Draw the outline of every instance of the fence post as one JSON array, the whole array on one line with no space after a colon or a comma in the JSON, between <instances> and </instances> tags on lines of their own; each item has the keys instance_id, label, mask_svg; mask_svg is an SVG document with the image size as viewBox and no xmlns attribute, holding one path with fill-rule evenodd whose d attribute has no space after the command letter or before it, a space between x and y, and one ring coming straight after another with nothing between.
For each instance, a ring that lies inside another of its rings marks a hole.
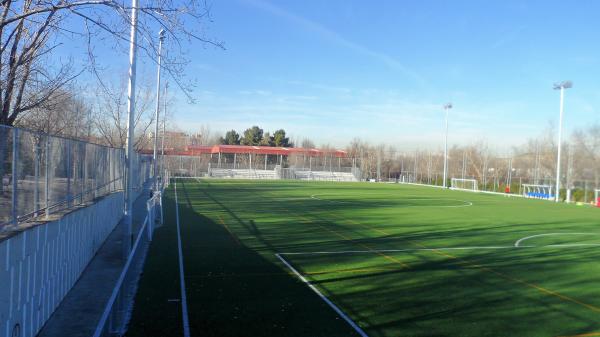
<instances>
[{"instance_id":1,"label":"fence post","mask_svg":"<svg viewBox=\"0 0 600 337\"><path fill-rule=\"evenodd\" d=\"M161 190L159 199L160 207L161 224L162 226L164 223L163 209L162 200L162 192Z\"/></svg>"},{"instance_id":2,"label":"fence post","mask_svg":"<svg viewBox=\"0 0 600 337\"><path fill-rule=\"evenodd\" d=\"M12 168L12 217L14 226L18 225L18 210L17 179L17 174L18 152L18 143L17 145L18 137L18 128L12 128L13 132L13 145Z\"/></svg>"},{"instance_id":3,"label":"fence post","mask_svg":"<svg viewBox=\"0 0 600 337\"><path fill-rule=\"evenodd\" d=\"M79 145L83 150L83 159L80 163L81 167L80 169L81 185L81 204L83 205L85 201L85 195L87 180L87 167L86 163L87 159L87 144L80 141Z\"/></svg>"},{"instance_id":4,"label":"fence post","mask_svg":"<svg viewBox=\"0 0 600 337\"><path fill-rule=\"evenodd\" d=\"M34 166L35 183L34 184L34 217L38 217L39 205L39 169L40 151L40 147L39 142L40 144L39 133L34 138Z\"/></svg>"},{"instance_id":5,"label":"fence post","mask_svg":"<svg viewBox=\"0 0 600 337\"><path fill-rule=\"evenodd\" d=\"M45 167L45 216L47 220L50 214L49 201L50 196L49 193L49 172L50 172L49 168L50 148L51 150L50 143L50 137L46 136L46 146Z\"/></svg>"},{"instance_id":6,"label":"fence post","mask_svg":"<svg viewBox=\"0 0 600 337\"><path fill-rule=\"evenodd\" d=\"M147 228L147 232L148 240L151 241L152 239L152 228L154 219L153 212L153 207L151 203L153 202L151 198L147 203L147 217L148 221Z\"/></svg>"},{"instance_id":7,"label":"fence post","mask_svg":"<svg viewBox=\"0 0 600 337\"><path fill-rule=\"evenodd\" d=\"M94 168L94 172L95 172L94 176L92 179L92 183L93 195L94 201L98 196L98 187L99 171L97 165L98 149L95 149L94 154L92 160L92 167Z\"/></svg>"},{"instance_id":8,"label":"fence post","mask_svg":"<svg viewBox=\"0 0 600 337\"><path fill-rule=\"evenodd\" d=\"M71 144L70 140L66 140L67 144L66 149L67 147L67 193L66 198L67 196L67 207L71 207Z\"/></svg>"}]
</instances>

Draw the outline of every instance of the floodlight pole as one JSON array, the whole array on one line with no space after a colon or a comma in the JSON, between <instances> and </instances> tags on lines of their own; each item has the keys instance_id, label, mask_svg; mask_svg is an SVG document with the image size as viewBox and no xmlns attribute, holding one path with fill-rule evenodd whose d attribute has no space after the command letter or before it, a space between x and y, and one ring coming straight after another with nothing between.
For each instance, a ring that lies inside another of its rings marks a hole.
<instances>
[{"instance_id":1,"label":"floodlight pole","mask_svg":"<svg viewBox=\"0 0 600 337\"><path fill-rule=\"evenodd\" d=\"M448 103L444 105L445 115L445 135L444 156L444 161L443 182L443 187L447 187L447 182L448 160L448 125L449 111L452 107L452 103Z\"/></svg>"},{"instance_id":2,"label":"floodlight pole","mask_svg":"<svg viewBox=\"0 0 600 337\"><path fill-rule=\"evenodd\" d=\"M560 90L560 115L559 119L558 142L557 146L558 148L557 158L556 179L555 202L559 202L560 192L560 172L562 140L563 117L564 115L564 90L572 87L572 83L569 81L565 81L554 85L554 90Z\"/></svg>"},{"instance_id":3,"label":"floodlight pole","mask_svg":"<svg viewBox=\"0 0 600 337\"><path fill-rule=\"evenodd\" d=\"M165 168L164 155L164 151L166 132L165 130L166 128L167 104L167 102L168 80L165 84L163 102L164 100L164 109L163 107L164 112L162 128L161 150L161 174L163 174L164 176Z\"/></svg>"},{"instance_id":4,"label":"floodlight pole","mask_svg":"<svg viewBox=\"0 0 600 337\"><path fill-rule=\"evenodd\" d=\"M136 76L137 28L138 0L132 0L130 41L129 60L130 65L129 70L128 97L128 115L127 126L126 149L126 169L127 167L126 178L125 205L125 225L123 229L123 253L126 260L131 249L133 198L133 153L134 133L135 123L134 119L135 115L135 86Z\"/></svg>"},{"instance_id":5,"label":"floodlight pole","mask_svg":"<svg viewBox=\"0 0 600 337\"><path fill-rule=\"evenodd\" d=\"M156 192L159 188L158 184L157 163L158 136L159 120L160 101L161 81L161 62L162 46L165 36L165 30L161 29L159 32L159 41L157 67L157 76L156 99L155 124L154 142L153 157L153 169L154 189Z\"/></svg>"}]
</instances>

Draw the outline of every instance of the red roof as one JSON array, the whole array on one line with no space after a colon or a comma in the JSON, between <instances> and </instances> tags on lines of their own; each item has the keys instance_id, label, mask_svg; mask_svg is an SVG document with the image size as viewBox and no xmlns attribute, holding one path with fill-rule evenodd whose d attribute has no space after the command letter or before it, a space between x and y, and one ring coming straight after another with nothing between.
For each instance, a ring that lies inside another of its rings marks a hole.
<instances>
[{"instance_id":1,"label":"red roof","mask_svg":"<svg viewBox=\"0 0 600 337\"><path fill-rule=\"evenodd\" d=\"M187 146L185 150L179 151L172 149L165 150L165 154L170 155L181 155L194 156L204 154L216 154L220 153L239 154L243 154L278 155L287 156L293 154L304 154L312 157L325 156L332 156L342 158L347 157L347 152L342 150L322 150L316 149L294 148L279 147L259 146L233 145L218 145L212 146L190 145L192 146ZM141 153L152 153L152 150L142 150Z\"/></svg>"}]
</instances>

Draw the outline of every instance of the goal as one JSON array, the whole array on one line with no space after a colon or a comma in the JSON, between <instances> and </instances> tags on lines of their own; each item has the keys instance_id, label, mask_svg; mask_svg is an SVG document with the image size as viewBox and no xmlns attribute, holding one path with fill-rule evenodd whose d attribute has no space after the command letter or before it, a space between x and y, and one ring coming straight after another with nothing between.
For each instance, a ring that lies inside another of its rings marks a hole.
<instances>
[{"instance_id":1,"label":"goal","mask_svg":"<svg viewBox=\"0 0 600 337\"><path fill-rule=\"evenodd\" d=\"M472 191L478 191L478 185L477 180L473 179L468 179L452 178L451 181L451 189L465 190Z\"/></svg>"},{"instance_id":2,"label":"goal","mask_svg":"<svg viewBox=\"0 0 600 337\"><path fill-rule=\"evenodd\" d=\"M600 207L600 189L596 189L595 192L595 196L593 204L597 206L598 207Z\"/></svg>"},{"instance_id":3,"label":"goal","mask_svg":"<svg viewBox=\"0 0 600 337\"><path fill-rule=\"evenodd\" d=\"M523 196L529 198L544 199L553 200L555 196L553 192L554 190L552 186L548 185L522 184Z\"/></svg>"}]
</instances>

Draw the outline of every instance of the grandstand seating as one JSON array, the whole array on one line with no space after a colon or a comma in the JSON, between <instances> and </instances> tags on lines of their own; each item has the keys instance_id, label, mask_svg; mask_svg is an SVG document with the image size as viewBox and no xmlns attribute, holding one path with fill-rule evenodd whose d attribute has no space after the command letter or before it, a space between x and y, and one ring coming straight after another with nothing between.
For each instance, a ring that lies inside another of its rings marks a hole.
<instances>
[{"instance_id":1,"label":"grandstand seating","mask_svg":"<svg viewBox=\"0 0 600 337\"><path fill-rule=\"evenodd\" d=\"M355 176L351 173L347 172L341 172L319 171L295 171L296 179L303 180L329 181L358 181Z\"/></svg>"},{"instance_id":2,"label":"grandstand seating","mask_svg":"<svg viewBox=\"0 0 600 337\"><path fill-rule=\"evenodd\" d=\"M294 179L303 180L326 181L359 181L352 173L346 172L314 171L291 170L286 172L285 176L281 177L281 172L278 177L277 170L262 170L240 169L225 169L211 168L209 172L209 176L215 178L249 179Z\"/></svg>"},{"instance_id":3,"label":"grandstand seating","mask_svg":"<svg viewBox=\"0 0 600 337\"><path fill-rule=\"evenodd\" d=\"M277 179L275 171L271 170L262 170L240 169L221 169L211 168L209 174L210 177L219 178L224 178L247 179Z\"/></svg>"}]
</instances>

